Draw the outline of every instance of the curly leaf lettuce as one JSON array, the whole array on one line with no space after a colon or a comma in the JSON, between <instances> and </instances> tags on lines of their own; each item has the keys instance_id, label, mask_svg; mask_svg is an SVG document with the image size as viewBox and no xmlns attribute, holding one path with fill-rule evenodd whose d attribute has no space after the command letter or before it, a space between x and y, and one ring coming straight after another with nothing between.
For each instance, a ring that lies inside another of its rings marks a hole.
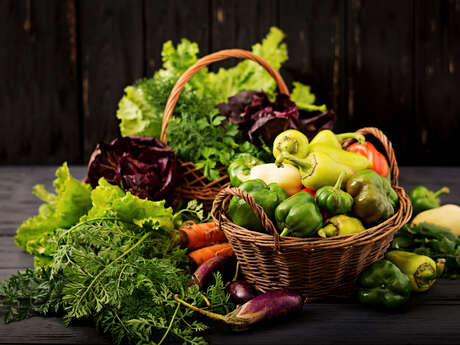
<instances>
[{"instance_id":1,"label":"curly leaf lettuce","mask_svg":"<svg viewBox=\"0 0 460 345\"><path fill-rule=\"evenodd\" d=\"M172 88L181 75L198 60L199 49L197 44L186 39L182 39L175 49L171 41L164 43L162 51L163 67L155 73L153 78L140 81L133 86L128 86L125 90L125 94L119 103L117 118L121 120L120 129L123 136L138 135L159 137L161 130L162 116L166 101ZM272 96L277 84L261 65L249 60L239 62L235 67L227 69L221 68L217 73L209 72L206 67L197 72L185 86L174 112L181 113L183 105L187 105L189 100L203 97L212 99L211 103L215 105L224 101L229 97L243 90L258 89L263 89ZM268 61L275 70L279 70L281 66L288 58L286 45L281 43L285 35L279 28L272 27L266 38L261 43L255 44L252 48L252 52ZM207 106L203 107L207 110Z\"/></svg>"},{"instance_id":2,"label":"curly leaf lettuce","mask_svg":"<svg viewBox=\"0 0 460 345\"><path fill-rule=\"evenodd\" d=\"M82 217L81 221L104 217L113 217L128 223L132 223L141 227L146 224L158 223L164 230L174 230L173 219L173 211L171 207L165 209L165 201L151 201L147 199L141 199L128 192L125 193L120 187L110 184L105 178L101 178L97 187L91 192L91 198L93 207L89 210L88 214Z\"/></svg>"},{"instance_id":3,"label":"curly leaf lettuce","mask_svg":"<svg viewBox=\"0 0 460 345\"><path fill-rule=\"evenodd\" d=\"M50 233L58 228L68 228L77 223L81 216L87 213L91 206L91 187L85 183L79 181L72 177L65 162L56 172L56 179L53 184L56 194L49 193L42 185L36 185L32 192L45 203L39 207L39 214L24 221L22 225L17 229L17 234L15 240L18 247L24 247L27 252L36 255L49 255L49 249L46 244Z\"/></svg>"},{"instance_id":4,"label":"curly leaf lettuce","mask_svg":"<svg viewBox=\"0 0 460 345\"><path fill-rule=\"evenodd\" d=\"M290 96L291 100L295 102L299 109L304 110L311 112L315 111L324 112L328 109L325 104L321 105L314 105L316 97L310 90L310 86L303 84L299 82L293 82L294 88Z\"/></svg>"},{"instance_id":5,"label":"curly leaf lettuce","mask_svg":"<svg viewBox=\"0 0 460 345\"><path fill-rule=\"evenodd\" d=\"M216 104L227 100L227 98L245 90L263 90L271 96L276 88L276 83L272 76L261 66L255 62L250 60L244 60L232 68L226 69L222 68L216 73L209 73L208 83L215 89L219 90ZM281 43L285 36L283 32L278 28L272 27L266 38L260 43L255 44L251 49L254 54L263 58L278 72L281 66L288 58L286 43Z\"/></svg>"}]
</instances>

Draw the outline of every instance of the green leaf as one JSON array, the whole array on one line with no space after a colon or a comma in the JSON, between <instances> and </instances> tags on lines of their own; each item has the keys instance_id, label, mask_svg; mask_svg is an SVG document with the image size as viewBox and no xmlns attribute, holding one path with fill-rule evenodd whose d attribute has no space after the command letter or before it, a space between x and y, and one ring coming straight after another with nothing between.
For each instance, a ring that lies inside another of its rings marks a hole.
<instances>
[{"instance_id":1,"label":"green leaf","mask_svg":"<svg viewBox=\"0 0 460 345\"><path fill-rule=\"evenodd\" d=\"M303 84L299 82L293 82L294 88L290 96L291 100L295 102L300 109L308 111L319 111L324 112L327 110L326 105L314 105L315 99L315 95L311 93L310 86Z\"/></svg>"},{"instance_id":2,"label":"green leaf","mask_svg":"<svg viewBox=\"0 0 460 345\"><path fill-rule=\"evenodd\" d=\"M213 119L212 124L215 126L219 126L225 118L224 116L217 116Z\"/></svg>"},{"instance_id":3,"label":"green leaf","mask_svg":"<svg viewBox=\"0 0 460 345\"><path fill-rule=\"evenodd\" d=\"M51 255L54 250L49 241L50 234L56 229L61 228L68 228L77 223L79 219L82 215L86 214L91 206L90 190L90 186L77 180L71 176L66 163L56 170L56 179L53 183L57 194L52 194L46 191L42 185L38 185L34 187L33 193L45 202L39 209L39 214L24 221L18 229L15 238L16 244L20 247L24 247L26 251L31 254L44 255Z\"/></svg>"}]
</instances>

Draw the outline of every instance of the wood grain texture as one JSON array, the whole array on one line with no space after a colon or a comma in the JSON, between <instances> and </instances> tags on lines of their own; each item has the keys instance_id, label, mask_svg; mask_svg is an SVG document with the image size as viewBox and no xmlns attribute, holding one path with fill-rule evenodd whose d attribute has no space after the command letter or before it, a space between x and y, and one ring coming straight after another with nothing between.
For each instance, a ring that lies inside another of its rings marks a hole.
<instances>
[{"instance_id":1,"label":"wood grain texture","mask_svg":"<svg viewBox=\"0 0 460 345\"><path fill-rule=\"evenodd\" d=\"M415 133L413 124L413 72L412 68L413 56L413 1L396 1L398 0L372 2L359 0L347 1L348 7L347 44L348 48L347 75L347 103L349 122L349 129L371 126L377 127L387 134L393 145L402 164L421 164L420 158L413 155Z\"/></svg>"},{"instance_id":2,"label":"wood grain texture","mask_svg":"<svg viewBox=\"0 0 460 345\"><path fill-rule=\"evenodd\" d=\"M120 0L116 1L104 0L99 1L83 0L79 2L80 19L81 73L82 106L84 129L84 161L88 161L90 153L94 150L97 143L101 141L110 141L119 135L118 124L116 117L116 111L125 87L144 75L143 56L143 0Z\"/></svg>"},{"instance_id":3,"label":"wood grain texture","mask_svg":"<svg viewBox=\"0 0 460 345\"><path fill-rule=\"evenodd\" d=\"M432 0L430 1L415 1L415 70L416 76L414 88L415 96L415 113L416 143L413 147L416 151L416 157L422 157L431 164L452 165L460 165L460 156L458 152L458 134L460 130L460 99L457 95L460 88L460 46L458 38L460 37L460 1L440 1Z\"/></svg>"},{"instance_id":4,"label":"wood grain texture","mask_svg":"<svg viewBox=\"0 0 460 345\"><path fill-rule=\"evenodd\" d=\"M112 344L109 340L99 333L95 328L85 324L77 324L69 327L65 327L61 318L55 317L50 317L46 318L40 317L35 317L18 322L11 323L6 325L0 321L0 344L42 344L81 345ZM3 320L3 315L0 316Z\"/></svg>"},{"instance_id":5,"label":"wood grain texture","mask_svg":"<svg viewBox=\"0 0 460 345\"><path fill-rule=\"evenodd\" d=\"M6 167L0 167L0 236L11 236L15 234L18 226L26 219L37 214L39 205L42 203L39 199L32 195L32 187L37 184L44 184L48 191L53 192L52 182L55 178L56 166L48 167L36 167L32 166L22 167ZM86 167L78 167L70 166L69 168L71 173L75 178L80 179L86 176Z\"/></svg>"},{"instance_id":6,"label":"wood grain texture","mask_svg":"<svg viewBox=\"0 0 460 345\"><path fill-rule=\"evenodd\" d=\"M243 0L216 0L212 1L211 12L212 16L211 25L212 35L211 50L216 51L224 49L238 48L242 49L251 50L251 46L259 42L267 35L271 26L279 26L278 1L272 0L255 0L251 1ZM211 65L210 69L216 71L221 67L227 68L235 65L238 61L228 60Z\"/></svg>"},{"instance_id":7,"label":"wood grain texture","mask_svg":"<svg viewBox=\"0 0 460 345\"><path fill-rule=\"evenodd\" d=\"M284 74L289 87L294 80L311 86L312 92L317 95L316 104L326 104L339 114L337 128L347 128L347 116L344 108L345 96L344 90L345 86L345 1L302 1L284 1L279 11L280 19L280 28L287 34L286 41L288 48L289 58L283 67Z\"/></svg>"},{"instance_id":8,"label":"wood grain texture","mask_svg":"<svg viewBox=\"0 0 460 345\"><path fill-rule=\"evenodd\" d=\"M81 133L78 110L76 65L74 33L75 29L73 0L64 1L56 0L46 2L46 6L41 6L37 1L25 0L7 0L0 2L0 75L2 82L0 94L0 164L8 163L13 164L49 164L66 159L75 163L81 159L80 145Z\"/></svg>"},{"instance_id":9,"label":"wood grain texture","mask_svg":"<svg viewBox=\"0 0 460 345\"><path fill-rule=\"evenodd\" d=\"M171 39L176 46L182 38L186 38L191 41L198 43L200 51L200 57L210 52L210 39L211 35L209 11L211 0L196 0L192 1L182 0L170 0L168 1L146 1L144 14L145 18L145 59L147 76L152 76L154 72L162 66L161 53L163 43Z\"/></svg>"}]
</instances>

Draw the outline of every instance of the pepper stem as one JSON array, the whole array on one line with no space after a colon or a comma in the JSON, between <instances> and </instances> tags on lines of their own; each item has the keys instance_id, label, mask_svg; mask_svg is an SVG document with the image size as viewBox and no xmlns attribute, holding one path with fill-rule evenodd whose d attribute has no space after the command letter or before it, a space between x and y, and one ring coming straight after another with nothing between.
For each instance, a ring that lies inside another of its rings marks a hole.
<instances>
[{"instance_id":1,"label":"pepper stem","mask_svg":"<svg viewBox=\"0 0 460 345\"><path fill-rule=\"evenodd\" d=\"M318 235L323 238L326 238L335 236L338 234L338 230L336 226L332 224L329 224L325 226L318 231Z\"/></svg>"},{"instance_id":2,"label":"pepper stem","mask_svg":"<svg viewBox=\"0 0 460 345\"><path fill-rule=\"evenodd\" d=\"M445 267L446 260L443 258L439 258L441 259L437 259L436 264L436 278L440 278L444 271Z\"/></svg>"},{"instance_id":3,"label":"pepper stem","mask_svg":"<svg viewBox=\"0 0 460 345\"><path fill-rule=\"evenodd\" d=\"M275 162L275 163L277 167L282 167L284 161L290 161L294 163L298 166L306 170L311 168L313 164L309 163L306 159L301 159L291 154L284 152L282 152L278 157Z\"/></svg>"},{"instance_id":4,"label":"pepper stem","mask_svg":"<svg viewBox=\"0 0 460 345\"><path fill-rule=\"evenodd\" d=\"M334 184L334 189L341 189L342 184L344 176L345 176L345 171L342 171L339 176L337 180L335 186Z\"/></svg>"},{"instance_id":5,"label":"pepper stem","mask_svg":"<svg viewBox=\"0 0 460 345\"><path fill-rule=\"evenodd\" d=\"M289 230L289 228L285 227L280 234L281 238L282 236L286 236L288 234Z\"/></svg>"},{"instance_id":6,"label":"pepper stem","mask_svg":"<svg viewBox=\"0 0 460 345\"><path fill-rule=\"evenodd\" d=\"M227 322L227 321L224 315L219 314L201 309L188 303L181 299L179 297L176 293L174 297L175 300L185 306L195 311L211 318L225 322Z\"/></svg>"},{"instance_id":7,"label":"pepper stem","mask_svg":"<svg viewBox=\"0 0 460 345\"><path fill-rule=\"evenodd\" d=\"M356 140L361 144L365 144L365 137L361 134L354 133L352 132L348 132L350 133L346 133L336 134L336 137L339 142L342 143L344 139L351 138L355 139Z\"/></svg>"},{"instance_id":8,"label":"pepper stem","mask_svg":"<svg viewBox=\"0 0 460 345\"><path fill-rule=\"evenodd\" d=\"M435 193L434 192L434 197L437 197L441 195L442 194L446 194L450 193L450 189L448 187L444 187L442 188Z\"/></svg>"}]
</instances>

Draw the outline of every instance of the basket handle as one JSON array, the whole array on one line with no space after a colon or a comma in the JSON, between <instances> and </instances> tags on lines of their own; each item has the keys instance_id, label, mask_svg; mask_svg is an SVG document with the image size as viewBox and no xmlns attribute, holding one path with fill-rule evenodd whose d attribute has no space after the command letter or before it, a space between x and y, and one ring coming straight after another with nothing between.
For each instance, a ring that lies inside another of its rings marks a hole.
<instances>
[{"instance_id":1,"label":"basket handle","mask_svg":"<svg viewBox=\"0 0 460 345\"><path fill-rule=\"evenodd\" d=\"M237 58L248 59L256 62L266 69L266 70L275 80L281 93L284 94L289 95L289 91L284 81L279 73L269 65L269 63L260 57L248 51L239 49L230 49L226 50L222 50L208 55L200 59L193 65L185 71L183 75L180 77L171 91L164 110L160 140L164 143L166 143L166 132L168 127L168 123L173 114L174 108L185 84L192 78L194 74L211 63L231 58Z\"/></svg>"},{"instance_id":2,"label":"basket handle","mask_svg":"<svg viewBox=\"0 0 460 345\"><path fill-rule=\"evenodd\" d=\"M263 228L269 231L273 236L275 245L274 249L279 252L280 246L280 237L275 227L264 211L263 207L257 204L253 197L248 193L237 188L233 187L228 187L221 190L217 195L213 203L211 213L214 219L219 221L219 228L221 228L222 217L225 211L224 208L224 203L230 196L234 196L242 198L251 208L254 212L257 217L261 222Z\"/></svg>"},{"instance_id":3,"label":"basket handle","mask_svg":"<svg viewBox=\"0 0 460 345\"><path fill-rule=\"evenodd\" d=\"M394 150L391 141L387 137L380 129L373 127L363 127L355 132L359 134L366 135L370 134L377 138L381 143L385 149L387 157L389 161L391 173L392 184L397 186L399 174L399 170ZM354 139L346 139L343 144L344 149L351 144Z\"/></svg>"}]
</instances>

